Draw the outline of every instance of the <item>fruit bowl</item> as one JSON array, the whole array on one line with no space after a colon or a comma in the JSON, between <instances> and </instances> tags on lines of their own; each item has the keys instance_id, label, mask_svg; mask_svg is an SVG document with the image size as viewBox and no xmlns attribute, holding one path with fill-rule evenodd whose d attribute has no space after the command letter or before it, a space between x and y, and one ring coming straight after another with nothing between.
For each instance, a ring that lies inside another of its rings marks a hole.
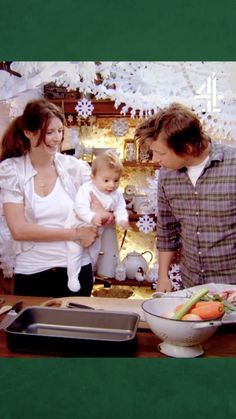
<instances>
[{"instance_id":1,"label":"fruit bowl","mask_svg":"<svg viewBox=\"0 0 236 419\"><path fill-rule=\"evenodd\" d=\"M176 320L164 317L162 316L169 312L173 312L175 307L180 304L185 303L189 299L181 297L164 297L145 300L142 304L142 308L144 313L145 319L153 333L163 342L157 346L160 352L168 356L178 358L190 358L202 355L204 351L201 344L214 334L218 327L218 325L213 322L205 321L190 321Z\"/></svg>"}]
</instances>

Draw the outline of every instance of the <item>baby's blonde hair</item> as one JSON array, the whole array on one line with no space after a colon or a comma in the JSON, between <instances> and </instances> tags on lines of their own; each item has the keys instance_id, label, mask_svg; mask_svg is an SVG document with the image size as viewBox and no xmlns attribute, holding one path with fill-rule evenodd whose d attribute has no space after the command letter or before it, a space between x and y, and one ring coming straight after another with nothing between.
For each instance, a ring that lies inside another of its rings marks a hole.
<instances>
[{"instance_id":1,"label":"baby's blonde hair","mask_svg":"<svg viewBox=\"0 0 236 419\"><path fill-rule=\"evenodd\" d=\"M123 170L123 165L121 161L117 155L110 150L108 150L100 154L93 160L92 165L92 175L94 176L96 175L98 171L102 170L105 167L109 167L107 168L113 169L121 175L121 174Z\"/></svg>"}]
</instances>

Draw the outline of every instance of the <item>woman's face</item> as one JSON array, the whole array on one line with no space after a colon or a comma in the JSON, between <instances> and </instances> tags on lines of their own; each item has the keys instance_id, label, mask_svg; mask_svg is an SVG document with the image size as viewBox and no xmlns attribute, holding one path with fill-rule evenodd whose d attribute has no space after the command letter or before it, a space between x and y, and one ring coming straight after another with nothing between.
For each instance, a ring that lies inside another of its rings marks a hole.
<instances>
[{"instance_id":1,"label":"woman's face","mask_svg":"<svg viewBox=\"0 0 236 419\"><path fill-rule=\"evenodd\" d=\"M59 118L55 117L50 120L47 128L45 134L45 139L40 144L37 148L39 149L39 148L43 150L48 154L52 154L53 155L60 150L61 143L63 138L64 128L62 121ZM35 143L36 145L41 133L39 130L38 132L36 132L34 137Z\"/></svg>"}]
</instances>

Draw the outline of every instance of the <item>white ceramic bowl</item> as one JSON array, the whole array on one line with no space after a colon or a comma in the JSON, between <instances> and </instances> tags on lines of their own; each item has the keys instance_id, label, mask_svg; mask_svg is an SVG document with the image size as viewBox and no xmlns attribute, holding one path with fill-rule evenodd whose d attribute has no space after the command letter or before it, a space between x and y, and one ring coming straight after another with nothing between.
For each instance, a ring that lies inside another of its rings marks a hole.
<instances>
[{"instance_id":1,"label":"white ceramic bowl","mask_svg":"<svg viewBox=\"0 0 236 419\"><path fill-rule=\"evenodd\" d=\"M161 298L155 298L146 300L142 303L142 307L146 321L149 325L154 334L158 336L162 342L158 347L159 350L166 355L173 357L183 358L196 357L202 355L204 352L201 344L211 336L212 336L218 327L215 325L210 325L209 321L191 321L175 320L162 317L165 313L172 312L177 305L185 302L188 298L176 297L165 297Z\"/></svg>"}]
</instances>

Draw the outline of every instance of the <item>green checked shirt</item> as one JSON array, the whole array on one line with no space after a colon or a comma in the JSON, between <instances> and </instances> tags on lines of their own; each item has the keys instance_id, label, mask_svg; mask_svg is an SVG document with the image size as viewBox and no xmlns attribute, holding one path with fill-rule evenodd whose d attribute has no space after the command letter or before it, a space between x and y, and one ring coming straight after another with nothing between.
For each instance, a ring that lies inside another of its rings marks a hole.
<instances>
[{"instance_id":1,"label":"green checked shirt","mask_svg":"<svg viewBox=\"0 0 236 419\"><path fill-rule=\"evenodd\" d=\"M220 283L236 284L236 148L213 142L210 157L194 187L185 168L178 170L160 169L158 181L158 204L157 227L157 248L162 251L172 251L182 246L180 268L183 283L187 287L211 282Z\"/></svg>"}]
</instances>

